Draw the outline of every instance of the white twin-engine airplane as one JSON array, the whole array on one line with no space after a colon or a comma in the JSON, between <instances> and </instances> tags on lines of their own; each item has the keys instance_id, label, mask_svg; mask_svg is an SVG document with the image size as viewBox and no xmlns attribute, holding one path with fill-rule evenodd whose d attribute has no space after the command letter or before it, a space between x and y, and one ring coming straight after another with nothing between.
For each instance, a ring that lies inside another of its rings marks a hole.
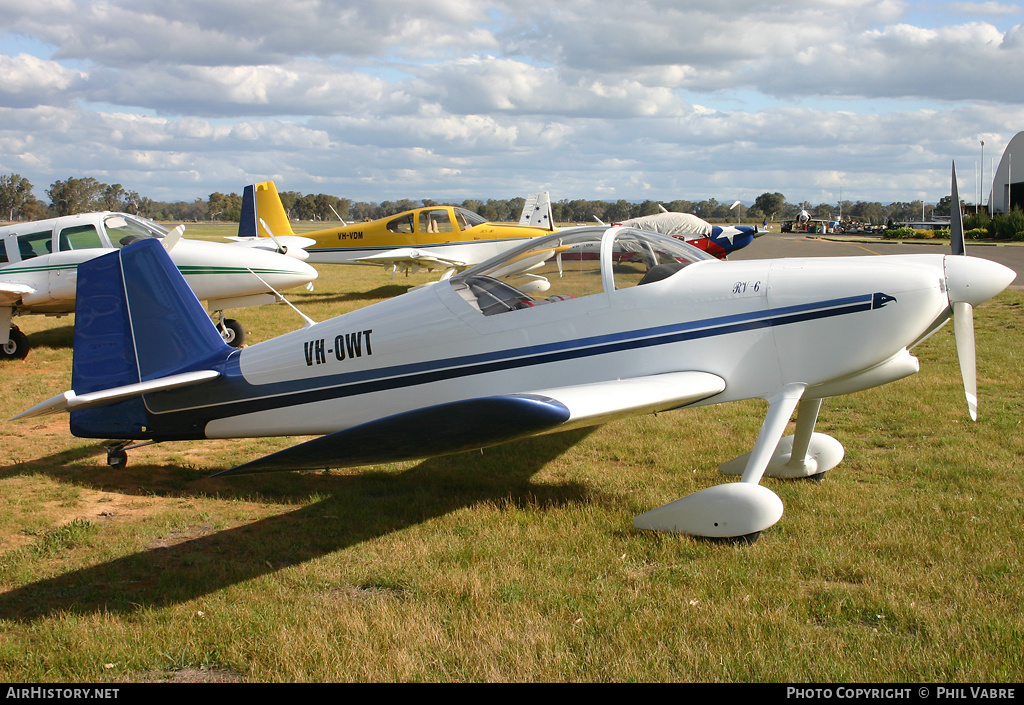
<instances>
[{"instance_id":1,"label":"white twin-engine airplane","mask_svg":"<svg viewBox=\"0 0 1024 705\"><path fill-rule=\"evenodd\" d=\"M357 466L446 454L633 415L754 398L766 399L770 406L752 452L720 466L723 473L740 475L740 480L707 488L634 518L635 527L709 537L755 537L782 517L782 500L760 482L763 476L791 478L821 475L841 461L844 450L837 440L813 431L822 399L889 383L919 370L910 350L953 317L971 415L977 415L972 310L1008 286L1015 273L999 264L963 255L962 231L953 255L911 255L735 261L719 261L673 238L626 227L593 226L561 231L534 240L444 281L241 350L228 348L157 242L142 242L81 266L73 369L72 390L25 411L20 418L67 410L75 436L108 439L108 463L122 466L129 446L136 442L315 434L317 438L224 471L220 475ZM798 409L795 436L781 437Z\"/></svg>"},{"instance_id":2,"label":"white twin-engine airplane","mask_svg":"<svg viewBox=\"0 0 1024 705\"><path fill-rule=\"evenodd\" d=\"M198 298L206 301L218 317L220 330L226 341L239 347L244 340L245 331L240 323L223 315L223 310L276 302L279 298L278 291L312 283L318 272L308 264L276 252L228 244L187 239L183 237L184 225L171 231L145 218L122 213L104 211L79 214L0 227L0 359L24 358L28 350L28 339L12 322L12 316L33 314L62 315L76 311L76 283L80 264L140 239L153 239L163 244Z\"/></svg>"}]
</instances>

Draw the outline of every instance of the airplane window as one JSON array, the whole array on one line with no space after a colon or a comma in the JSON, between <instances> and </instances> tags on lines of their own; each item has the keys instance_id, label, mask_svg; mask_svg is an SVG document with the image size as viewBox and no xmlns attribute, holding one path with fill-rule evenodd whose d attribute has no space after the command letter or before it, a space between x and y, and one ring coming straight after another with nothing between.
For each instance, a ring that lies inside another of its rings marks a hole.
<instances>
[{"instance_id":1,"label":"airplane window","mask_svg":"<svg viewBox=\"0 0 1024 705\"><path fill-rule=\"evenodd\" d=\"M398 233L412 233L414 224L413 215L411 212L400 217L389 221L386 227L388 231Z\"/></svg>"},{"instance_id":2,"label":"airplane window","mask_svg":"<svg viewBox=\"0 0 1024 705\"><path fill-rule=\"evenodd\" d=\"M521 291L507 284L488 276L467 277L465 282L475 300L477 306L483 314L488 316L530 306L531 299Z\"/></svg>"},{"instance_id":3,"label":"airplane window","mask_svg":"<svg viewBox=\"0 0 1024 705\"><path fill-rule=\"evenodd\" d=\"M422 211L420 214L420 231L424 233L444 233L453 231L452 224L447 210L433 210L431 211Z\"/></svg>"},{"instance_id":4,"label":"airplane window","mask_svg":"<svg viewBox=\"0 0 1024 705\"><path fill-rule=\"evenodd\" d=\"M475 212L459 207L454 207L455 216L460 230L464 231L476 226L487 222L487 220Z\"/></svg>"},{"instance_id":5,"label":"airplane window","mask_svg":"<svg viewBox=\"0 0 1024 705\"><path fill-rule=\"evenodd\" d=\"M109 216L104 219L104 226L113 246L119 248L127 245L139 239L154 237L162 239L168 232L165 228L149 220L117 214Z\"/></svg>"},{"instance_id":6,"label":"airplane window","mask_svg":"<svg viewBox=\"0 0 1024 705\"><path fill-rule=\"evenodd\" d=\"M104 246L97 231L95 225L90 224L86 225L63 228L58 235L59 251L65 251L84 249L99 248Z\"/></svg>"},{"instance_id":7,"label":"airplane window","mask_svg":"<svg viewBox=\"0 0 1024 705\"><path fill-rule=\"evenodd\" d=\"M49 230L40 232L27 234L18 236L18 247L22 260L28 259L38 256L49 254L52 246L52 231Z\"/></svg>"},{"instance_id":8,"label":"airplane window","mask_svg":"<svg viewBox=\"0 0 1024 705\"><path fill-rule=\"evenodd\" d=\"M622 230L617 234L613 247L612 271L616 290L644 284L667 278L694 260L689 252L680 252L674 241L648 237L646 233L636 230Z\"/></svg>"},{"instance_id":9,"label":"airplane window","mask_svg":"<svg viewBox=\"0 0 1024 705\"><path fill-rule=\"evenodd\" d=\"M490 315L564 301L603 291L599 257L602 229L579 233L540 238L523 247L496 258L451 279L453 287L486 315Z\"/></svg>"},{"instance_id":10,"label":"airplane window","mask_svg":"<svg viewBox=\"0 0 1024 705\"><path fill-rule=\"evenodd\" d=\"M537 239L453 277L450 281L455 291L486 315L490 315L583 297L604 291L601 256L603 238L609 227L590 227L569 230ZM609 267L615 289L647 284L669 277L694 261L715 259L701 251L674 238L623 227L611 235Z\"/></svg>"}]
</instances>

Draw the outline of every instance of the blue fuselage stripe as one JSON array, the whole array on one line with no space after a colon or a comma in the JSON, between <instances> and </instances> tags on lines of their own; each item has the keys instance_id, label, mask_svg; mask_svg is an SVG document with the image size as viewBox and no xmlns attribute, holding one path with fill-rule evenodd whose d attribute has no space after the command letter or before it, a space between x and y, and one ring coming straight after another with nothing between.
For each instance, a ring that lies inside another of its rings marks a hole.
<instances>
[{"instance_id":1,"label":"blue fuselage stripe","mask_svg":"<svg viewBox=\"0 0 1024 705\"><path fill-rule=\"evenodd\" d=\"M151 430L159 437L160 427L174 416L187 414L190 427L195 427L196 416L205 417L205 421L248 413L396 389L466 377L682 342L867 311L872 308L872 294L788 307L771 311L760 311L534 346L328 376L263 385L254 385L244 381L236 365L224 378L223 397L212 405L206 395L185 413L175 411L189 405L190 390L183 390L171 409L153 414Z\"/></svg>"}]
</instances>

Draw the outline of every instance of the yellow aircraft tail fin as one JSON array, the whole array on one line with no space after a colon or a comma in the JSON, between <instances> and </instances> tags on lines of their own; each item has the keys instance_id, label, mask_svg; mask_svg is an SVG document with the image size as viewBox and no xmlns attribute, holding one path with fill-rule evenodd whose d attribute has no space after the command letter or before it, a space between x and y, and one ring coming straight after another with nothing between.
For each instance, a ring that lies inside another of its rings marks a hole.
<instances>
[{"instance_id":1,"label":"yellow aircraft tail fin","mask_svg":"<svg viewBox=\"0 0 1024 705\"><path fill-rule=\"evenodd\" d=\"M294 234L274 182L268 181L245 187L238 236L243 237L269 237L268 227L274 236L294 236Z\"/></svg>"}]
</instances>

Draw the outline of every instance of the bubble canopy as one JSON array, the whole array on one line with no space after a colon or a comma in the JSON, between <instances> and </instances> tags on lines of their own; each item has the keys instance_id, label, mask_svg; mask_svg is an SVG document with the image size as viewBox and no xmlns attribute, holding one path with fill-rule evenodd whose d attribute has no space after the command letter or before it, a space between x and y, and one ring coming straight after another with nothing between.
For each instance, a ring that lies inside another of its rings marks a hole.
<instances>
[{"instance_id":1,"label":"bubble canopy","mask_svg":"<svg viewBox=\"0 0 1024 705\"><path fill-rule=\"evenodd\" d=\"M672 276L690 264L715 258L696 248L674 238L629 227L590 226L565 230L535 239L451 278L451 285L460 295L487 315L646 284Z\"/></svg>"}]
</instances>

